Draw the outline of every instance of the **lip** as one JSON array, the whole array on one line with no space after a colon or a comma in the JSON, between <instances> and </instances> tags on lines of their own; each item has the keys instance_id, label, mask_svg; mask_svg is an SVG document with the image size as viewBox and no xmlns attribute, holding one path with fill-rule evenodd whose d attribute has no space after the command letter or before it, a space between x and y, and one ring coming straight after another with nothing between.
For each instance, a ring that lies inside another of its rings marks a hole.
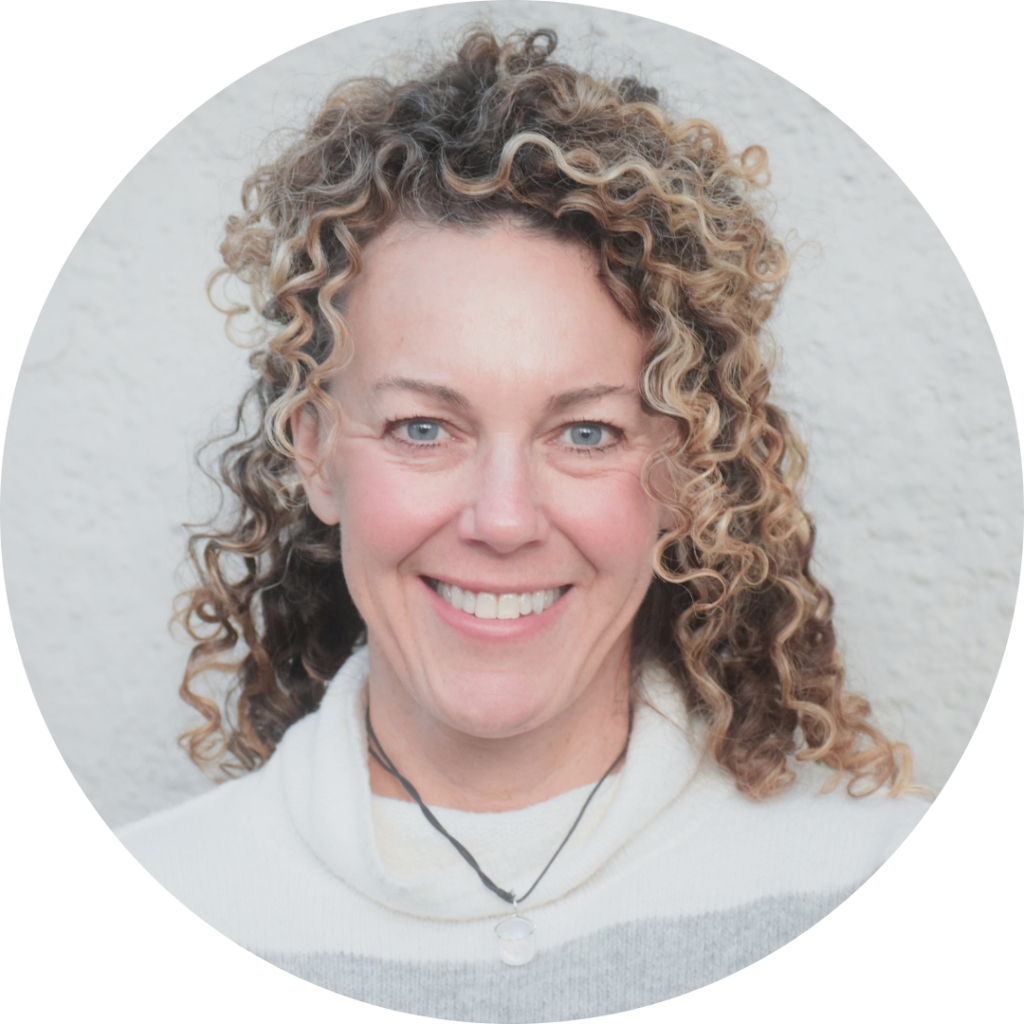
<instances>
[{"instance_id":1,"label":"lip","mask_svg":"<svg viewBox=\"0 0 1024 1024\"><path fill-rule=\"evenodd\" d=\"M456 609L447 603L421 576L419 581L433 609L442 621L467 637L483 640L511 642L528 640L545 632L554 626L561 619L576 588L571 587L549 608L542 613L522 616L516 619L481 619Z\"/></svg>"},{"instance_id":2,"label":"lip","mask_svg":"<svg viewBox=\"0 0 1024 1024\"><path fill-rule=\"evenodd\" d=\"M445 577L422 576L421 579L432 579L438 582L459 587L464 591L468 590L477 593L483 592L497 595L513 593L517 594L552 589L560 590L569 584L564 583L518 584L513 586L506 583L496 584L467 581Z\"/></svg>"}]
</instances>

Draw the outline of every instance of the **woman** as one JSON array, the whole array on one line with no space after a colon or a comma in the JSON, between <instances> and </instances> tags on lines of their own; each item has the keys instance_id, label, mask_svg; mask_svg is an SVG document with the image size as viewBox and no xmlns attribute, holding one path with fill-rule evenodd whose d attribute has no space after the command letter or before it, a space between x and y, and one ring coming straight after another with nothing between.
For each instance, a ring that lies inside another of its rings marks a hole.
<instances>
[{"instance_id":1,"label":"woman","mask_svg":"<svg viewBox=\"0 0 1024 1024\"><path fill-rule=\"evenodd\" d=\"M544 30L499 41L485 31L470 32L452 62L396 87L379 79L342 84L291 147L248 179L244 214L228 221L223 272L248 285L264 336L252 358L257 380L239 415L253 429L221 456L235 518L192 539L199 580L180 613L196 642L181 693L206 719L184 739L194 761L246 777L122 832L126 844L172 892L226 934L280 966L335 990L395 1009L475 1021L562 1020L632 1008L701 986L763 956L819 919L869 876L920 819L925 803L907 796L910 754L871 726L867 702L844 689L827 592L809 572L814 531L797 498L803 449L769 394L763 330L786 272L786 255L758 210L768 162L757 146L733 157L711 124L671 120L636 80L605 84L550 59L555 35ZM238 679L229 708L199 693L201 674L228 670Z\"/></svg>"}]
</instances>

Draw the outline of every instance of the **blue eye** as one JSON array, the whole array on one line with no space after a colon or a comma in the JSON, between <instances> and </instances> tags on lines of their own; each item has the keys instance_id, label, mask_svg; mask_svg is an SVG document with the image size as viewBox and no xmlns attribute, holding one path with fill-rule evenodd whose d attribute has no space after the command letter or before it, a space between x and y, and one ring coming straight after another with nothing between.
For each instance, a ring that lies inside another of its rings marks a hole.
<instances>
[{"instance_id":1,"label":"blue eye","mask_svg":"<svg viewBox=\"0 0 1024 1024\"><path fill-rule=\"evenodd\" d=\"M599 445L604 438L605 428L594 424L577 424L570 427L568 431L571 443L576 446L587 447Z\"/></svg>"},{"instance_id":2,"label":"blue eye","mask_svg":"<svg viewBox=\"0 0 1024 1024\"><path fill-rule=\"evenodd\" d=\"M418 442L428 442L435 441L438 437L440 431L440 427L438 423L427 420L409 421L405 426L406 435L410 440Z\"/></svg>"}]
</instances>

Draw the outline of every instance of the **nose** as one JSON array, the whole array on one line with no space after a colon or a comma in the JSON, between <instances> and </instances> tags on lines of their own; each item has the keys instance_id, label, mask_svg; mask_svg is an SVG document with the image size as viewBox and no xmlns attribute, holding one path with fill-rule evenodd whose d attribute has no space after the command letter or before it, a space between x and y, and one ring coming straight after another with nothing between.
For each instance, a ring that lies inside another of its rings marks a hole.
<instances>
[{"instance_id":1,"label":"nose","mask_svg":"<svg viewBox=\"0 0 1024 1024\"><path fill-rule=\"evenodd\" d=\"M547 516L538 500L537 483L529 454L509 439L508 443L495 443L474 468L467 501L458 518L458 537L465 542L485 545L497 553L508 554L524 546L542 542L548 537L549 527Z\"/></svg>"}]
</instances>

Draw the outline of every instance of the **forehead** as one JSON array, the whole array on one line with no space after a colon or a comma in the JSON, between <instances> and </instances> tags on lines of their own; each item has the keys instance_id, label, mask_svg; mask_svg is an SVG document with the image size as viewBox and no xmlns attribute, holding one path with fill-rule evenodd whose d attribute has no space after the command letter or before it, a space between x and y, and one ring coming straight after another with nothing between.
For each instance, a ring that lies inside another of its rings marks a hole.
<instances>
[{"instance_id":1,"label":"forehead","mask_svg":"<svg viewBox=\"0 0 1024 1024\"><path fill-rule=\"evenodd\" d=\"M504 222L473 231L400 222L365 247L363 270L349 293L345 311L354 342L354 358L346 373L358 376L365 385L383 377L479 378L480 387L531 384L561 388L596 382L635 386L642 360L643 336L625 316L600 281L596 257L582 246Z\"/></svg>"}]
</instances>

